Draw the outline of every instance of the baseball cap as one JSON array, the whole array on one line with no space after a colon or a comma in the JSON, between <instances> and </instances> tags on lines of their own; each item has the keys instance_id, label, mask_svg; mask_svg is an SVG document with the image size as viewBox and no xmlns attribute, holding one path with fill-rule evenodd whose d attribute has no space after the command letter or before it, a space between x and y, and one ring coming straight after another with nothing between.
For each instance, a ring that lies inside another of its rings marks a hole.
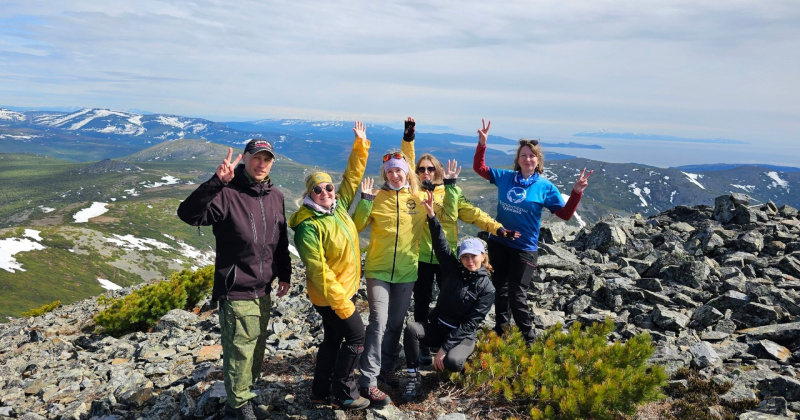
<instances>
[{"instance_id":1,"label":"baseball cap","mask_svg":"<svg viewBox=\"0 0 800 420\"><path fill-rule=\"evenodd\" d=\"M459 246L458 251L458 258L460 259L463 254L479 255L486 252L483 244L478 238L470 237L464 239Z\"/></svg>"},{"instance_id":2,"label":"baseball cap","mask_svg":"<svg viewBox=\"0 0 800 420\"><path fill-rule=\"evenodd\" d=\"M273 158L275 157L273 145L265 139L251 139L247 144L244 150L244 154L245 153L255 154L262 151L267 151Z\"/></svg>"}]
</instances>

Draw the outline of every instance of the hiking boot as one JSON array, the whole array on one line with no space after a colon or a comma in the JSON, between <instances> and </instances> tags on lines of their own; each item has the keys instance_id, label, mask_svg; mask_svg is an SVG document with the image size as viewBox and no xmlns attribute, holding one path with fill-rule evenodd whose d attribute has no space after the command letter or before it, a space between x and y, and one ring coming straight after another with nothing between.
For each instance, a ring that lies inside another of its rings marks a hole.
<instances>
[{"instance_id":1,"label":"hiking boot","mask_svg":"<svg viewBox=\"0 0 800 420\"><path fill-rule=\"evenodd\" d=\"M358 410L363 409L370 406L370 400L361 396L356 399L349 399L341 401L334 399L332 400L331 404L334 409L351 410Z\"/></svg>"},{"instance_id":2,"label":"hiking boot","mask_svg":"<svg viewBox=\"0 0 800 420\"><path fill-rule=\"evenodd\" d=\"M404 391L401 399L405 402L411 402L415 400L420 396L421 392L421 377L419 372L408 372L408 380Z\"/></svg>"},{"instance_id":3,"label":"hiking boot","mask_svg":"<svg viewBox=\"0 0 800 420\"><path fill-rule=\"evenodd\" d=\"M247 403L238 408L232 410L235 415L237 420L258 420L254 412L252 404L249 400Z\"/></svg>"},{"instance_id":4,"label":"hiking boot","mask_svg":"<svg viewBox=\"0 0 800 420\"><path fill-rule=\"evenodd\" d=\"M427 346L421 345L419 347L419 356L418 363L423 366L430 366L433 362L432 354L430 350Z\"/></svg>"},{"instance_id":5,"label":"hiking boot","mask_svg":"<svg viewBox=\"0 0 800 420\"><path fill-rule=\"evenodd\" d=\"M394 371L389 371L381 370L379 375L377 379L381 382L390 387L395 388L399 386L399 379Z\"/></svg>"},{"instance_id":6,"label":"hiking boot","mask_svg":"<svg viewBox=\"0 0 800 420\"><path fill-rule=\"evenodd\" d=\"M391 398L377 387L375 386L368 388L359 388L360 395L369 400L371 406L377 408L381 408L391 404L392 403Z\"/></svg>"}]
</instances>

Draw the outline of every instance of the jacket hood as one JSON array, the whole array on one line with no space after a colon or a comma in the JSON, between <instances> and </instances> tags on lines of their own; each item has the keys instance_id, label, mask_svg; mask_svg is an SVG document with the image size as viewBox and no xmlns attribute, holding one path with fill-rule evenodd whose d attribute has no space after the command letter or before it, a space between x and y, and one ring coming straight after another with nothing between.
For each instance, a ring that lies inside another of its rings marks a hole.
<instances>
[{"instance_id":1,"label":"jacket hood","mask_svg":"<svg viewBox=\"0 0 800 420\"><path fill-rule=\"evenodd\" d=\"M305 220L321 214L317 212L304 205L302 205L290 218L288 222L288 226L293 229Z\"/></svg>"}]
</instances>

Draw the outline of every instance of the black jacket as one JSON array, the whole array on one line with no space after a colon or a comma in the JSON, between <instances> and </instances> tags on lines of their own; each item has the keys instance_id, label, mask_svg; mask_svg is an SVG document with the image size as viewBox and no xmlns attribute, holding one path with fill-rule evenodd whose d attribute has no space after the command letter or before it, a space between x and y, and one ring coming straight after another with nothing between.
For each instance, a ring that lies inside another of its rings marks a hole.
<instances>
[{"instance_id":1,"label":"black jacket","mask_svg":"<svg viewBox=\"0 0 800 420\"><path fill-rule=\"evenodd\" d=\"M467 270L453 253L440 224L436 217L427 219L431 234L433 249L440 266L443 277L435 309L431 313L429 319L431 323L441 321L456 327L450 331L441 347L446 353L466 338L476 339L476 331L494 303L495 289L491 282L489 274L484 267L474 272Z\"/></svg>"},{"instance_id":2,"label":"black jacket","mask_svg":"<svg viewBox=\"0 0 800 420\"><path fill-rule=\"evenodd\" d=\"M216 241L215 273L212 300L242 300L258 298L268 293L271 281L277 277L281 282L290 282L292 269L288 246L288 241L283 194L267 180L261 183L252 183L244 172L244 164L235 168L234 177L230 183L224 184L216 175L201 185L185 200L179 205L177 213L181 220L193 226L212 226Z\"/></svg>"}]
</instances>

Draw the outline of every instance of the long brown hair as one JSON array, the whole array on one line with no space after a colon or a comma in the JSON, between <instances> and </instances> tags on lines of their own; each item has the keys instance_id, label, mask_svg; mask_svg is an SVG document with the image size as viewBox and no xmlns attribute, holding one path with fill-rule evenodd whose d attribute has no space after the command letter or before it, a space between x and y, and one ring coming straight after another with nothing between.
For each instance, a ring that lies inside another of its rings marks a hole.
<instances>
[{"instance_id":1,"label":"long brown hair","mask_svg":"<svg viewBox=\"0 0 800 420\"><path fill-rule=\"evenodd\" d=\"M417 164L415 168L415 172L420 167L420 163L424 160L427 160L431 162L435 168L434 177L433 175L432 184L439 185L443 183L443 166L441 162L435 157L429 153L425 153L418 159ZM417 171L417 177L419 176Z\"/></svg>"},{"instance_id":2,"label":"long brown hair","mask_svg":"<svg viewBox=\"0 0 800 420\"><path fill-rule=\"evenodd\" d=\"M522 170L519 164L519 159L522 148L527 146L531 149L533 153L537 156L538 164L534 171L540 174L543 174L544 168L544 157L538 139L523 139L525 138L519 140L519 146L516 152L514 163L514 170L518 171Z\"/></svg>"}]
</instances>

